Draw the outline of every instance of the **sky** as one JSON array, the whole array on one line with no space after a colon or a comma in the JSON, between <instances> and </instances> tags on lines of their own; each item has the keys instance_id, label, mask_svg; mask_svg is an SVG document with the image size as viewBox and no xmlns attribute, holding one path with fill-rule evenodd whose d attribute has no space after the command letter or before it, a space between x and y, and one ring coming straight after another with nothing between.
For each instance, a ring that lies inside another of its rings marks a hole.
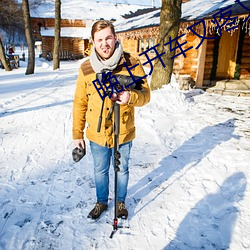
<instances>
[{"instance_id":1,"label":"sky","mask_svg":"<svg viewBox=\"0 0 250 250\"><path fill-rule=\"evenodd\" d=\"M216 249L243 250L250 249L250 184L250 98L210 94L198 89L179 90L177 78L172 77L171 83L151 92L151 101L145 106L135 108L136 136L133 144L129 166L130 176L126 204L129 213L128 220L123 222L124 228L119 228L112 240L110 237L114 215L114 171L110 168L110 187L109 208L97 222L90 222L86 217L95 204L95 189L93 171L93 163L88 141L86 138L86 155L79 163L74 163L72 159L73 144L71 131L72 125L72 106L78 69L85 59L78 61L62 61L60 69L53 71L53 64L36 55L36 61L35 74L25 75L27 62L20 61L20 67L8 73L0 68L0 250L7 250L72 250L117 250L171 250ZM16 53L24 53L16 48ZM152 76L147 76L149 83ZM146 75L150 70L145 68Z\"/></svg>"}]
</instances>

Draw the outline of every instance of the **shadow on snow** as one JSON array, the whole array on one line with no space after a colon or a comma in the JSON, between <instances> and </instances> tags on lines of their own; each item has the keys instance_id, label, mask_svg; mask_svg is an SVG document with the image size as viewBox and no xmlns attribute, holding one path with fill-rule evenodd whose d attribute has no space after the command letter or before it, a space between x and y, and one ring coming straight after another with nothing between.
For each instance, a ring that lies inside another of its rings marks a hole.
<instances>
[{"instance_id":1,"label":"shadow on snow","mask_svg":"<svg viewBox=\"0 0 250 250\"><path fill-rule=\"evenodd\" d=\"M53 107L63 105L70 103L74 102L72 101L74 100L67 100L65 101L57 102L49 104L40 105L35 107L26 108L22 108L17 110L11 111L6 111L2 113L0 113L0 117L6 117L6 116L18 114L31 111L39 110L41 109Z\"/></svg>"},{"instance_id":2,"label":"shadow on snow","mask_svg":"<svg viewBox=\"0 0 250 250\"><path fill-rule=\"evenodd\" d=\"M159 167L155 169L149 173L140 180L134 185L129 188L128 192L130 197L136 201L148 195L171 177L175 173L186 167L189 166L185 172L186 172L191 168L196 167L202 159L206 157L214 148L222 143L227 141L233 138L239 139L239 136L235 136L233 133L235 128L235 119L230 119L226 121L212 126L210 126L205 128L185 142L177 149L170 155L161 160ZM134 215L155 199L169 187L174 182L170 183L163 189L152 199L147 203L140 209Z\"/></svg>"},{"instance_id":3,"label":"shadow on snow","mask_svg":"<svg viewBox=\"0 0 250 250\"><path fill-rule=\"evenodd\" d=\"M176 237L163 249L166 250L195 249L229 249L232 233L239 210L234 204L243 199L247 183L246 176L241 171L232 175L225 180L217 193L207 195L204 199L197 203L195 207L191 209L184 219L181 223L176 233Z\"/></svg>"}]
</instances>

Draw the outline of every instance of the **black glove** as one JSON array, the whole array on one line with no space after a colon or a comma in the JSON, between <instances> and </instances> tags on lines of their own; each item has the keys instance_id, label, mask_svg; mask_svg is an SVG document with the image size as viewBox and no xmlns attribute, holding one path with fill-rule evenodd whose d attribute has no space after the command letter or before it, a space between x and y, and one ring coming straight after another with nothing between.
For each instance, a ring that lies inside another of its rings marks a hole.
<instances>
[{"instance_id":1,"label":"black glove","mask_svg":"<svg viewBox=\"0 0 250 250\"><path fill-rule=\"evenodd\" d=\"M86 149L81 147L80 145L80 147L76 147L72 152L72 156L74 161L77 162L78 162L84 157L86 153Z\"/></svg>"}]
</instances>

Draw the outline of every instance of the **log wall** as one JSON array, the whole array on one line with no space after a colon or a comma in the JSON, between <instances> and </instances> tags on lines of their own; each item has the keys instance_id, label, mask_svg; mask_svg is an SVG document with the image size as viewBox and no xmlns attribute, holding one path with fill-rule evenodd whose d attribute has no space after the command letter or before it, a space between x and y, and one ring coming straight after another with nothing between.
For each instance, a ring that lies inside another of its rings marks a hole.
<instances>
[{"instance_id":1,"label":"log wall","mask_svg":"<svg viewBox=\"0 0 250 250\"><path fill-rule=\"evenodd\" d=\"M204 72L204 80L210 80L211 74L212 74L213 62L214 59L213 58L214 54L215 42L217 40L213 39L208 39L207 41L207 45L205 61Z\"/></svg>"},{"instance_id":2,"label":"log wall","mask_svg":"<svg viewBox=\"0 0 250 250\"><path fill-rule=\"evenodd\" d=\"M249 35L245 35L243 44L242 55L241 63L240 68L240 79L250 79L250 37Z\"/></svg>"},{"instance_id":3,"label":"log wall","mask_svg":"<svg viewBox=\"0 0 250 250\"><path fill-rule=\"evenodd\" d=\"M189 50L185 52L185 56L182 54L174 58L174 60L173 73L179 76L180 75L190 75L191 79L194 80L196 79L197 69L198 52L200 52L195 48L197 47L199 43L199 39L195 38L197 37L191 34L188 34L177 41L181 44L187 41L186 45L181 46L182 50L185 50L191 47L194 47ZM181 51L180 49L176 49L176 54L180 53Z\"/></svg>"},{"instance_id":4,"label":"log wall","mask_svg":"<svg viewBox=\"0 0 250 250\"><path fill-rule=\"evenodd\" d=\"M77 59L78 58L81 58L85 56L84 53L84 52L88 46L88 40L84 40L76 38L61 38L60 52L61 51L68 51L75 55ZM42 37L42 57L45 58L49 52L53 52L54 38L55 37Z\"/></svg>"}]
</instances>

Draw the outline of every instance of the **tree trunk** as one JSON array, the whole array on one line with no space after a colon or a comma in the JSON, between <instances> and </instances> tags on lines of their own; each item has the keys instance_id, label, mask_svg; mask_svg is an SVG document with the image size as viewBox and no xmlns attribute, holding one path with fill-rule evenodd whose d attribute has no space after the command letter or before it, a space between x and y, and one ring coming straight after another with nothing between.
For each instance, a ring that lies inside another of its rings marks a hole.
<instances>
[{"instance_id":1,"label":"tree trunk","mask_svg":"<svg viewBox=\"0 0 250 250\"><path fill-rule=\"evenodd\" d=\"M151 85L150 85L152 90L156 89L161 88L163 84L167 84L170 83L173 66L173 59L170 58L175 55L175 50L170 53L170 48L169 44L165 46L163 45L169 41L169 36L173 40L178 36L181 14L181 6L182 0L162 0L162 6L160 16L160 31L158 42L159 40L159 45L157 48L158 53L160 54L165 51L166 53L161 57L166 67L165 69L158 58L155 61L154 68L152 76ZM171 42L172 49L176 46L176 42Z\"/></svg>"},{"instance_id":2,"label":"tree trunk","mask_svg":"<svg viewBox=\"0 0 250 250\"><path fill-rule=\"evenodd\" d=\"M54 41L53 58L53 70L60 68L59 47L60 49L60 31L61 13L61 0L56 0L55 3L55 26Z\"/></svg>"},{"instance_id":3,"label":"tree trunk","mask_svg":"<svg viewBox=\"0 0 250 250\"><path fill-rule=\"evenodd\" d=\"M1 36L0 39L0 59L1 63L6 71L11 71L11 69L7 62L5 53L3 44L2 43Z\"/></svg>"},{"instance_id":4,"label":"tree trunk","mask_svg":"<svg viewBox=\"0 0 250 250\"><path fill-rule=\"evenodd\" d=\"M35 56L34 43L32 35L32 30L30 18L29 1L27 0L22 0L22 6L24 18L25 34L28 47L28 64L25 75L33 74L34 73L35 63Z\"/></svg>"}]
</instances>

